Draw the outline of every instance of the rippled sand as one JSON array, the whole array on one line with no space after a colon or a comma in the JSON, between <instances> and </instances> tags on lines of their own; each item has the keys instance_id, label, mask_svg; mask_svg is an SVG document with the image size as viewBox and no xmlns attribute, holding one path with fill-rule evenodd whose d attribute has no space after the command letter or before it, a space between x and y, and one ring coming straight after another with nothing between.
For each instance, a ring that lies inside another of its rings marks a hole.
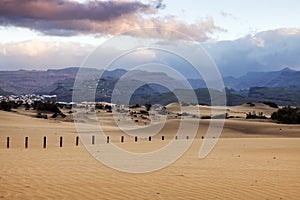
<instances>
[{"instance_id":1,"label":"rippled sand","mask_svg":"<svg viewBox=\"0 0 300 200\"><path fill-rule=\"evenodd\" d=\"M17 114L0 111L0 198L9 199L300 199L300 126L290 126L270 123L239 120L227 120L221 138L211 153L204 159L198 159L199 150L203 141L200 137L205 134L209 121L201 121L197 138L181 158L168 167L151 173L141 174L131 174L117 171L106 166L94 159L81 144L75 146L76 130L73 123L37 119ZM120 147L135 152L146 152L161 148L167 144L173 136L167 133L173 133L179 121L174 119L167 122L167 127L161 134L165 134L165 140L161 141L161 135L154 137L150 143L147 139L140 139L136 143L132 137L125 137L125 143L120 143L120 133L111 130L110 140ZM24 137L29 137L29 149L24 149ZM43 149L43 136L47 136L47 148ZM10 136L10 149L6 148L6 138ZM59 139L62 135L63 139L63 147L59 147ZM109 130L108 123L105 128Z\"/></svg>"}]
</instances>

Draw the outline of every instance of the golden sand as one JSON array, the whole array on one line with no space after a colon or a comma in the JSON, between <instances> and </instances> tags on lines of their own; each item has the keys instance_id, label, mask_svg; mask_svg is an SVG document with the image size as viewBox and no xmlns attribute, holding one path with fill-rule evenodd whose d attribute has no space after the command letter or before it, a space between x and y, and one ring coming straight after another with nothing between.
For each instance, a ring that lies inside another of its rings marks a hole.
<instances>
[{"instance_id":1,"label":"golden sand","mask_svg":"<svg viewBox=\"0 0 300 200\"><path fill-rule=\"evenodd\" d=\"M0 111L0 198L7 199L300 199L300 125L286 125L255 121L247 121L240 119L231 119L226 121L221 138L211 153L204 159L198 159L199 150L203 141L200 137L205 134L209 120L201 120L197 138L181 158L166 168L151 173L139 174L129 174L112 169L95 160L81 144L75 146L76 130L73 123L53 120L37 119L19 114ZM116 143L122 148L136 152L142 152L161 148L168 143L172 137L167 134L175 131L171 128L177 126L178 120L174 119L167 122L167 128L161 134L165 134L166 139L162 142L161 135L155 136L151 142L146 139L135 142L133 137L125 136L125 143L120 143L120 134L112 131L110 136L112 142ZM29 137L29 145L27 149L24 148L24 137ZM43 149L43 136L47 136L47 148ZM6 148L6 138L10 136L10 149ZM63 139L63 147L59 147L59 139L62 135Z\"/></svg>"}]
</instances>

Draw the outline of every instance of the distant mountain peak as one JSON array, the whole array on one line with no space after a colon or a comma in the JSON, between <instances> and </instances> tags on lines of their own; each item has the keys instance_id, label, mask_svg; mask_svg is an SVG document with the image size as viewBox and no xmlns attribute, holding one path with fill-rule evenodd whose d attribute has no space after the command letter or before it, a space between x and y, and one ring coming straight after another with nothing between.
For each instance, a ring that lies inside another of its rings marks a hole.
<instances>
[{"instance_id":1,"label":"distant mountain peak","mask_svg":"<svg viewBox=\"0 0 300 200\"><path fill-rule=\"evenodd\" d=\"M291 69L287 67L279 71L282 72L296 72L296 71Z\"/></svg>"}]
</instances>

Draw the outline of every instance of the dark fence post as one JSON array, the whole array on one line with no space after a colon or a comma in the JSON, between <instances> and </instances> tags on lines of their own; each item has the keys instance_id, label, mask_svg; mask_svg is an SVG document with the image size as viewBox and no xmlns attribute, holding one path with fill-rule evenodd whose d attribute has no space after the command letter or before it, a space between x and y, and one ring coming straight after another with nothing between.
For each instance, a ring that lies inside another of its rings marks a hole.
<instances>
[{"instance_id":1,"label":"dark fence post","mask_svg":"<svg viewBox=\"0 0 300 200\"><path fill-rule=\"evenodd\" d=\"M135 136L135 142L137 142L138 138L137 140L137 136Z\"/></svg>"},{"instance_id":2,"label":"dark fence post","mask_svg":"<svg viewBox=\"0 0 300 200\"><path fill-rule=\"evenodd\" d=\"M152 138L150 137L152 136L149 136L149 140L150 142Z\"/></svg>"},{"instance_id":3,"label":"dark fence post","mask_svg":"<svg viewBox=\"0 0 300 200\"><path fill-rule=\"evenodd\" d=\"M79 137L77 135L76 140L76 146L80 145L79 144Z\"/></svg>"},{"instance_id":4,"label":"dark fence post","mask_svg":"<svg viewBox=\"0 0 300 200\"><path fill-rule=\"evenodd\" d=\"M165 139L163 135L162 138L163 141Z\"/></svg>"},{"instance_id":5,"label":"dark fence post","mask_svg":"<svg viewBox=\"0 0 300 200\"><path fill-rule=\"evenodd\" d=\"M43 143L43 148L46 148L46 136L44 136Z\"/></svg>"},{"instance_id":6,"label":"dark fence post","mask_svg":"<svg viewBox=\"0 0 300 200\"><path fill-rule=\"evenodd\" d=\"M63 137L61 135L60 140L60 147L62 147L63 143Z\"/></svg>"},{"instance_id":7,"label":"dark fence post","mask_svg":"<svg viewBox=\"0 0 300 200\"><path fill-rule=\"evenodd\" d=\"M25 137L25 148L28 148L28 137Z\"/></svg>"},{"instance_id":8,"label":"dark fence post","mask_svg":"<svg viewBox=\"0 0 300 200\"><path fill-rule=\"evenodd\" d=\"M7 137L7 148L11 147L10 146L10 139L11 138Z\"/></svg>"},{"instance_id":9,"label":"dark fence post","mask_svg":"<svg viewBox=\"0 0 300 200\"><path fill-rule=\"evenodd\" d=\"M96 144L95 143L95 136L93 134L92 139L92 145Z\"/></svg>"},{"instance_id":10,"label":"dark fence post","mask_svg":"<svg viewBox=\"0 0 300 200\"><path fill-rule=\"evenodd\" d=\"M121 143L125 142L124 141L124 136L121 136Z\"/></svg>"},{"instance_id":11,"label":"dark fence post","mask_svg":"<svg viewBox=\"0 0 300 200\"><path fill-rule=\"evenodd\" d=\"M109 143L109 136L107 136L107 143Z\"/></svg>"}]
</instances>

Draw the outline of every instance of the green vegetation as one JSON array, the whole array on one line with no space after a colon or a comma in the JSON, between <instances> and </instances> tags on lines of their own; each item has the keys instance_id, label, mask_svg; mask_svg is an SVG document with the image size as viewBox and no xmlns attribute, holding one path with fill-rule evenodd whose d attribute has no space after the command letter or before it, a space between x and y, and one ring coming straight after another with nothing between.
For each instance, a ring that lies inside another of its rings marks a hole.
<instances>
[{"instance_id":1,"label":"green vegetation","mask_svg":"<svg viewBox=\"0 0 300 200\"><path fill-rule=\"evenodd\" d=\"M284 106L293 105L300 105L300 87L251 87L249 91L248 97L250 98L254 98L261 102L262 101L270 101L275 103L279 105L286 105Z\"/></svg>"},{"instance_id":2,"label":"green vegetation","mask_svg":"<svg viewBox=\"0 0 300 200\"><path fill-rule=\"evenodd\" d=\"M33 108L39 112L41 111L45 112L60 113L61 113L61 112L56 104L52 102L34 102Z\"/></svg>"},{"instance_id":3,"label":"green vegetation","mask_svg":"<svg viewBox=\"0 0 300 200\"><path fill-rule=\"evenodd\" d=\"M254 103L250 102L246 103L251 107L254 107L256 105Z\"/></svg>"},{"instance_id":4,"label":"green vegetation","mask_svg":"<svg viewBox=\"0 0 300 200\"><path fill-rule=\"evenodd\" d=\"M36 114L36 118L48 119L46 118L48 118L46 114L43 114L39 112Z\"/></svg>"},{"instance_id":5,"label":"green vegetation","mask_svg":"<svg viewBox=\"0 0 300 200\"><path fill-rule=\"evenodd\" d=\"M251 112L253 113L249 112L250 113L246 114L246 119L269 119L262 113L264 112L259 112L257 115L256 112Z\"/></svg>"},{"instance_id":6,"label":"green vegetation","mask_svg":"<svg viewBox=\"0 0 300 200\"><path fill-rule=\"evenodd\" d=\"M201 119L211 119L211 116L207 115L203 116L201 116Z\"/></svg>"},{"instance_id":7,"label":"green vegetation","mask_svg":"<svg viewBox=\"0 0 300 200\"><path fill-rule=\"evenodd\" d=\"M23 103L18 103L10 101L1 101L0 106L0 110L2 110L10 112L11 110L11 109L20 107L22 104Z\"/></svg>"},{"instance_id":8,"label":"green vegetation","mask_svg":"<svg viewBox=\"0 0 300 200\"><path fill-rule=\"evenodd\" d=\"M150 111L150 110L152 106L150 103L146 103L145 106L146 110L149 111Z\"/></svg>"},{"instance_id":9,"label":"green vegetation","mask_svg":"<svg viewBox=\"0 0 300 200\"><path fill-rule=\"evenodd\" d=\"M288 124L300 124L300 108L293 108L289 106L280 109L276 112L274 112L271 116L272 119L277 121L281 123Z\"/></svg>"},{"instance_id":10,"label":"green vegetation","mask_svg":"<svg viewBox=\"0 0 300 200\"><path fill-rule=\"evenodd\" d=\"M104 109L104 105L102 104L97 103L95 106L96 109Z\"/></svg>"},{"instance_id":11,"label":"green vegetation","mask_svg":"<svg viewBox=\"0 0 300 200\"><path fill-rule=\"evenodd\" d=\"M222 113L224 114L212 115L214 116L207 115L201 116L201 119L225 119L234 118L228 115L230 114L226 113Z\"/></svg>"},{"instance_id":12,"label":"green vegetation","mask_svg":"<svg viewBox=\"0 0 300 200\"><path fill-rule=\"evenodd\" d=\"M225 114L220 114L212 116L211 118L214 119L228 119L229 116L228 113L223 113Z\"/></svg>"},{"instance_id":13,"label":"green vegetation","mask_svg":"<svg viewBox=\"0 0 300 200\"><path fill-rule=\"evenodd\" d=\"M13 106L12 102L10 102L2 101L0 104L0 110L2 110L10 112Z\"/></svg>"},{"instance_id":14,"label":"green vegetation","mask_svg":"<svg viewBox=\"0 0 300 200\"><path fill-rule=\"evenodd\" d=\"M273 108L278 108L278 105L276 103L268 101L266 101L262 102L266 105L267 105Z\"/></svg>"}]
</instances>

